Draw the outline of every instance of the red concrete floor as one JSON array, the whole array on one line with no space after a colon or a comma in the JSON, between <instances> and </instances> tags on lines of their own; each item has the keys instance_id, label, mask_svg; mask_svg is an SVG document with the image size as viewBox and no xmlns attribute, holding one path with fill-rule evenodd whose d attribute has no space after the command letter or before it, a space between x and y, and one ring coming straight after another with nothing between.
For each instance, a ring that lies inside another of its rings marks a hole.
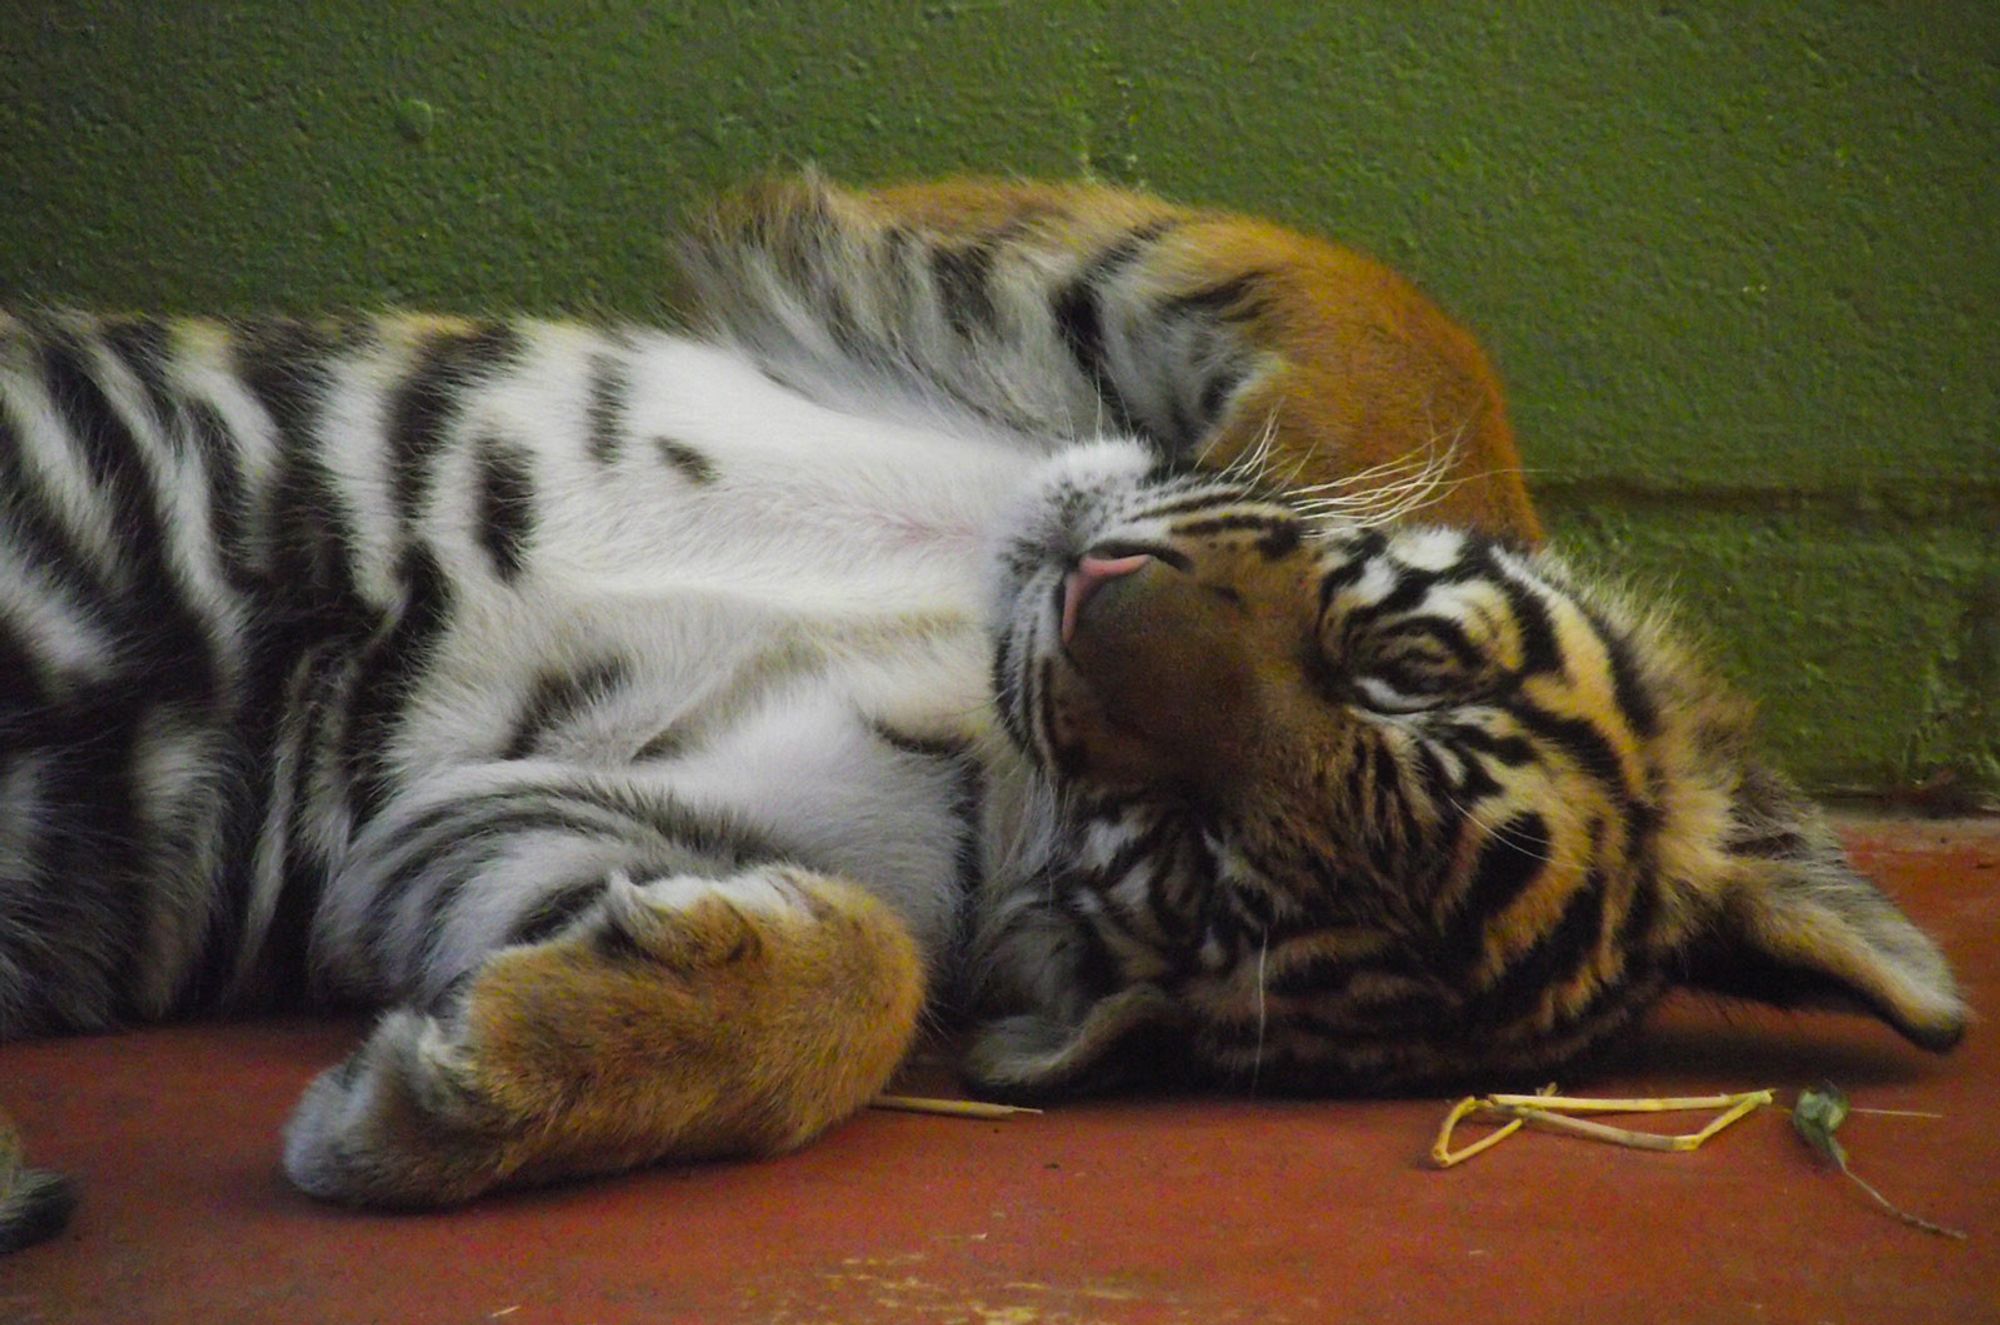
<instances>
[{"instance_id":1,"label":"red concrete floor","mask_svg":"<svg viewBox=\"0 0 2000 1325\"><path fill-rule=\"evenodd\" d=\"M0 1048L0 1089L43 1161L81 1176L86 1202L69 1234L0 1263L0 1322L504 1322L508 1325L604 1325L632 1321L888 1322L1047 1325L1093 1322L1980 1322L2000 1319L2000 1033L1978 1026L1956 1056L1933 1061L1871 1025L1827 1015L1771 1016L1687 1001L1664 1009L1633 1059L1586 1086L1592 1093L1661 1094L1839 1082L1860 1106L1940 1112L1942 1119L1855 1115L1841 1131L1859 1171L1908 1208L1971 1232L1965 1243L1928 1236L1885 1217L1849 1182L1814 1166L1779 1111L1761 1112L1691 1156L1647 1153L1528 1133L1449 1173L1423 1163L1445 1101L1149 1100L1098 1102L995 1123L871 1112L804 1153L774 1162L678 1168L506 1198L441 1215L389 1217L329 1210L288 1190L275 1168L276 1133L297 1090L350 1043L356 1028L292 1019ZM1976 1009L2000 1002L2000 822L1853 824L1847 834L1860 859L1950 950Z\"/></svg>"}]
</instances>

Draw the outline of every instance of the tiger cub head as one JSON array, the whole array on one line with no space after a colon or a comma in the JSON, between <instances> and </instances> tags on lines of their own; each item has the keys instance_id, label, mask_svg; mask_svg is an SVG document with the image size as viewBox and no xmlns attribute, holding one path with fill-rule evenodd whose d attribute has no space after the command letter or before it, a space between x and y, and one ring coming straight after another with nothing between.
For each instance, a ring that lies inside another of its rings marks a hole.
<instances>
[{"instance_id":1,"label":"tiger cub head","mask_svg":"<svg viewBox=\"0 0 2000 1325\"><path fill-rule=\"evenodd\" d=\"M1049 823L1038 856L987 897L975 925L972 980L982 1020L969 1068L987 1088L1031 1095L1096 1087L1138 1073L1306 1090L1380 1091L1462 1079L1532 1081L1604 1044L1676 983L1788 1005L1824 1004L1868 1011L1929 1050L1958 1041L1967 1015L1939 950L1850 865L1812 806L1750 751L1750 712L1677 643L1665 623L1571 574L1558 560L1459 531L1332 525L1249 477L1163 471L1137 446L1103 442L1058 458L1012 522L996 557L994 682L1001 721L1038 772Z\"/></svg>"}]
</instances>

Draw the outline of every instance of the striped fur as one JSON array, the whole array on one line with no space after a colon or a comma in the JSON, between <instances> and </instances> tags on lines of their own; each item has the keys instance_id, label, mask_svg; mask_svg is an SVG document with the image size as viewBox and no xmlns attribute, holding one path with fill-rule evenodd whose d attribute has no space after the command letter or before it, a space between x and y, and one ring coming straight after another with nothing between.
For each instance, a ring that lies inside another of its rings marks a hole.
<instances>
[{"instance_id":1,"label":"striped fur","mask_svg":"<svg viewBox=\"0 0 2000 1325\"><path fill-rule=\"evenodd\" d=\"M1379 267L1285 232L1106 190L965 184L848 195L809 179L745 194L692 230L686 264L712 322L703 333L410 317L238 322L21 316L0 328L0 1037L280 1001L362 1000L391 1010L355 1055L312 1085L286 1133L286 1172L327 1199L414 1206L675 1155L766 1152L800 1144L856 1109L894 1070L927 997L983 1019L970 1066L996 1089L1083 1089L1134 1070L1366 1091L1461 1074L1538 1072L1599 1045L1680 979L1757 997L1854 1001L1934 1049L1956 1039L1963 1015L1938 953L1844 863L1808 805L1749 757L1746 713L1651 620L1526 547L1538 538L1490 374L1465 335ZM1403 526L1420 506L1500 536Z\"/></svg>"}]
</instances>

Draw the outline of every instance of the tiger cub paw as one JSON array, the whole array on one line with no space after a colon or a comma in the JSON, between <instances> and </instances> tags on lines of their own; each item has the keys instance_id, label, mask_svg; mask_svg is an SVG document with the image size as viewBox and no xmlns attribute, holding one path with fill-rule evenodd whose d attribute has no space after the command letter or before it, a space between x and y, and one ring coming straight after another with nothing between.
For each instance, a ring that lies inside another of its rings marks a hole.
<instances>
[{"instance_id":1,"label":"tiger cub paw","mask_svg":"<svg viewBox=\"0 0 2000 1325\"><path fill-rule=\"evenodd\" d=\"M287 1128L283 1165L295 1185L322 1199L370 1206L415 1207L461 1202L492 1188L621 1169L664 1159L776 1153L799 1146L860 1108L890 1076L908 1047L924 997L923 969L914 943L895 914L853 885L796 870L768 870L723 881L680 878L639 886L615 879L601 909L551 942L500 950L478 971L457 1009L440 1017L401 1009L385 1017L358 1051L310 1085Z\"/></svg>"},{"instance_id":2,"label":"tiger cub paw","mask_svg":"<svg viewBox=\"0 0 2000 1325\"><path fill-rule=\"evenodd\" d=\"M499 1158L493 1151L506 1132L505 1119L480 1091L467 1049L437 1018L405 1009L388 1014L355 1053L337 1067L323 1073L307 1088L285 1130L284 1167L292 1182L313 1196L355 1204L409 1206L449 1202L478 1192Z\"/></svg>"}]
</instances>

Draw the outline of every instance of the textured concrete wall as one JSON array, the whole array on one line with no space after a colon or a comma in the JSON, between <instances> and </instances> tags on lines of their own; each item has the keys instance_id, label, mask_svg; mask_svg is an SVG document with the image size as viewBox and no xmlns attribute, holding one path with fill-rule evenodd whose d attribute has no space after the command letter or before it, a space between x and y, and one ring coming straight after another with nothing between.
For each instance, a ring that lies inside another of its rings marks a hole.
<instances>
[{"instance_id":1,"label":"textured concrete wall","mask_svg":"<svg viewBox=\"0 0 2000 1325\"><path fill-rule=\"evenodd\" d=\"M1909 4L1342 3L1126 3L1122 0L560 5L130 4L69 0L0 6L0 298L184 310L382 305L656 313L663 303L660 236L687 199L754 170L810 159L857 181L960 170L1096 175L1274 215L1348 239L1407 269L1485 334L1509 380L1528 461L1564 542L1669 590L1764 705L1773 746L1816 785L1905 789L1948 771L1963 785L2000 786L2000 113L2000 7L1987 0Z\"/></svg>"}]
</instances>

